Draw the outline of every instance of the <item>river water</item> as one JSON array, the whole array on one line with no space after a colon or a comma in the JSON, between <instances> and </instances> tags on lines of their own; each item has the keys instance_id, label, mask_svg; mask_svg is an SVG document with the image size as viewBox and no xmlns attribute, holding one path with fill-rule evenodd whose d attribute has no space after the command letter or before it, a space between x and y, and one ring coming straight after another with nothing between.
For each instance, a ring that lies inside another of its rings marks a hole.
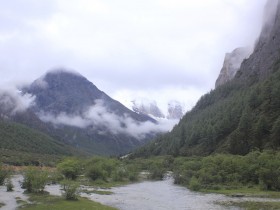
<instances>
[{"instance_id":1,"label":"river water","mask_svg":"<svg viewBox=\"0 0 280 210\"><path fill-rule=\"evenodd\" d=\"M82 194L82 196L87 197L92 200L123 210L239 210L242 208L231 206L221 206L216 203L234 201L238 202L249 201L270 202L275 201L280 201L279 199L273 199L249 197L237 198L227 196L219 194L209 194L193 192L184 187L178 186L173 184L174 179L170 178L162 181L148 181L110 189L113 193L112 195Z\"/></svg>"},{"instance_id":2,"label":"river water","mask_svg":"<svg viewBox=\"0 0 280 210\"><path fill-rule=\"evenodd\" d=\"M217 210L232 209L230 210L241 209L236 207L226 207L215 204L218 201L224 201L228 200L228 197L222 195L214 194L205 194L193 192L183 187L178 186L174 185L172 179L168 179L163 181L153 181L155 182L147 181L143 182L120 187L116 187L109 190L115 194L109 195L103 195L93 194L89 195L83 194L81 195L87 197L90 199L101 203L107 205L115 207L121 210L189 210Z\"/></svg>"},{"instance_id":3,"label":"river water","mask_svg":"<svg viewBox=\"0 0 280 210\"><path fill-rule=\"evenodd\" d=\"M17 200L18 201L24 201L28 202L28 198L24 193L23 195L24 190L21 187L21 183L23 180L23 176L21 175L14 175L11 180L13 185L14 185L14 191L10 192L6 192L6 186L0 186L0 203L4 203L6 205L1 208L0 209L3 210L13 210L17 208L18 206Z\"/></svg>"},{"instance_id":4,"label":"river water","mask_svg":"<svg viewBox=\"0 0 280 210\"><path fill-rule=\"evenodd\" d=\"M112 188L108 190L114 193L111 195L100 195L92 193L91 194L81 193L81 196L89 198L91 200L96 201L105 205L111 206L121 210L240 210L240 207L228 207L219 205L216 203L234 201L240 202L245 201L258 201L262 202L275 201L280 201L279 199L253 198L247 197L239 198L235 198L218 194L207 194L194 192L187 189L173 184L173 178L169 178L162 181L146 181L139 183L131 184L124 186ZM18 206L16 200L18 199L27 201L28 197L23 194L23 189L20 188L20 183L23 178L21 175L17 175L12 178L15 192L6 192L6 187L0 187L0 202L5 204L0 210L15 210ZM47 191L52 195L61 196L60 185L47 185L45 189ZM82 187L85 188L90 190L90 187Z\"/></svg>"}]
</instances>

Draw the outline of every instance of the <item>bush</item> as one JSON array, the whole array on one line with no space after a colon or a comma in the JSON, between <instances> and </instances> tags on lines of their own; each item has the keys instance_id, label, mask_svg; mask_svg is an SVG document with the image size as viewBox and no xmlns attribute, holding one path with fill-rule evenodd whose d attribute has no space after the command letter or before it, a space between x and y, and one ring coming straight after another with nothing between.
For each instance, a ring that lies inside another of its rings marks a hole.
<instances>
[{"instance_id":1,"label":"bush","mask_svg":"<svg viewBox=\"0 0 280 210\"><path fill-rule=\"evenodd\" d=\"M27 190L26 191L29 193L38 193L43 192L46 184L48 180L48 174L46 171L42 171L33 167L30 167L25 171L24 178L22 185L22 188Z\"/></svg>"},{"instance_id":2,"label":"bush","mask_svg":"<svg viewBox=\"0 0 280 210\"><path fill-rule=\"evenodd\" d=\"M196 177L192 177L190 181L189 188L190 189L196 191L197 191L201 189L201 185Z\"/></svg>"},{"instance_id":3,"label":"bush","mask_svg":"<svg viewBox=\"0 0 280 210\"><path fill-rule=\"evenodd\" d=\"M6 188L8 193L9 192L13 191L14 186L11 180L12 179L8 179L6 183Z\"/></svg>"},{"instance_id":4,"label":"bush","mask_svg":"<svg viewBox=\"0 0 280 210\"><path fill-rule=\"evenodd\" d=\"M72 181L66 180L63 183L62 181L63 189L63 196L64 196L66 200L78 200L79 191L78 190L79 185L76 183Z\"/></svg>"},{"instance_id":5,"label":"bush","mask_svg":"<svg viewBox=\"0 0 280 210\"><path fill-rule=\"evenodd\" d=\"M106 181L106 180L108 176L105 170L99 165L95 165L91 166L91 167L87 169L87 173L86 175L90 178L91 178L92 181L98 180L98 179Z\"/></svg>"},{"instance_id":6,"label":"bush","mask_svg":"<svg viewBox=\"0 0 280 210\"><path fill-rule=\"evenodd\" d=\"M5 179L9 177L9 173L10 174L8 170L3 168L3 167L0 163L0 186L3 185L4 185L5 181Z\"/></svg>"},{"instance_id":7,"label":"bush","mask_svg":"<svg viewBox=\"0 0 280 210\"><path fill-rule=\"evenodd\" d=\"M65 178L69 179L74 180L77 178L80 173L81 168L80 165L80 161L76 159L71 158L67 158L57 165L58 170L65 176Z\"/></svg>"}]
</instances>

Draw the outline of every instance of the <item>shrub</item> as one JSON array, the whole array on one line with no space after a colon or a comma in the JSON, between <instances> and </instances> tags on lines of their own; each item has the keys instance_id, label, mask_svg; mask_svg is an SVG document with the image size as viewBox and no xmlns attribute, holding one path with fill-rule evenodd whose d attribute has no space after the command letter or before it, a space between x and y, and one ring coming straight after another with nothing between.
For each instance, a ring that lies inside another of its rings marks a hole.
<instances>
[{"instance_id":1,"label":"shrub","mask_svg":"<svg viewBox=\"0 0 280 210\"><path fill-rule=\"evenodd\" d=\"M63 189L63 196L64 196L66 200L77 200L78 198L79 193L78 189L79 185L76 183L72 181L66 180L63 183L62 181Z\"/></svg>"},{"instance_id":2,"label":"shrub","mask_svg":"<svg viewBox=\"0 0 280 210\"><path fill-rule=\"evenodd\" d=\"M22 188L27 190L26 191L29 193L36 193L43 192L43 191L48 180L48 174L46 171L42 171L33 167L30 167L25 171L24 178L22 185Z\"/></svg>"},{"instance_id":3,"label":"shrub","mask_svg":"<svg viewBox=\"0 0 280 210\"><path fill-rule=\"evenodd\" d=\"M87 169L87 173L86 175L90 178L91 178L92 181L98 180L98 179L106 181L106 180L108 176L105 170L99 165L93 165Z\"/></svg>"},{"instance_id":4,"label":"shrub","mask_svg":"<svg viewBox=\"0 0 280 210\"><path fill-rule=\"evenodd\" d=\"M12 179L8 179L6 183L6 188L8 193L9 192L13 191L14 186L11 180Z\"/></svg>"},{"instance_id":5,"label":"shrub","mask_svg":"<svg viewBox=\"0 0 280 210\"><path fill-rule=\"evenodd\" d=\"M65 178L69 179L74 180L78 177L79 174L81 169L80 165L80 161L76 159L71 158L67 158L57 165L58 170L65 176Z\"/></svg>"},{"instance_id":6,"label":"shrub","mask_svg":"<svg viewBox=\"0 0 280 210\"><path fill-rule=\"evenodd\" d=\"M190 181L189 188L190 189L196 191L200 190L201 189L201 185L196 177L193 176Z\"/></svg>"},{"instance_id":7,"label":"shrub","mask_svg":"<svg viewBox=\"0 0 280 210\"><path fill-rule=\"evenodd\" d=\"M3 185L4 183L6 178L8 178L9 174L9 172L6 168L5 170L1 164L0 165L0 185Z\"/></svg>"}]
</instances>

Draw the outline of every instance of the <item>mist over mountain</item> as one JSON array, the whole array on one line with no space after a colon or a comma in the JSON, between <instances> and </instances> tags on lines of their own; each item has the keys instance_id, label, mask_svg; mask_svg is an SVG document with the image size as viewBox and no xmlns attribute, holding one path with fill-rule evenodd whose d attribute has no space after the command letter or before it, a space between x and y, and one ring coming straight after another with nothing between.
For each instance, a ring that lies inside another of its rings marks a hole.
<instances>
[{"instance_id":1,"label":"mist over mountain","mask_svg":"<svg viewBox=\"0 0 280 210\"><path fill-rule=\"evenodd\" d=\"M162 107L160 108L156 101L146 98L137 98L128 103L128 107L132 110L137 113L144 114L152 117L158 120L165 119L174 120L178 120L184 115L185 109L184 104L179 102L180 101L173 100L169 101L164 108Z\"/></svg>"},{"instance_id":2,"label":"mist over mountain","mask_svg":"<svg viewBox=\"0 0 280 210\"><path fill-rule=\"evenodd\" d=\"M100 90L83 76L76 72L63 69L59 69L48 72L34 81L32 84L24 86L21 91L11 92L4 92L0 94L1 112L1 119L13 122L17 122L44 133L54 139L89 154L101 154L114 155L126 153L152 139L155 135L170 130L176 122L170 121L162 121L158 122L154 119L148 113L132 111Z\"/></svg>"},{"instance_id":3,"label":"mist over mountain","mask_svg":"<svg viewBox=\"0 0 280 210\"><path fill-rule=\"evenodd\" d=\"M181 121L174 128L171 132L161 136L146 146L138 150L135 154L140 156L159 155L207 155L218 152L244 155L255 149L261 150L270 149L280 149L280 141L279 137L280 131L280 27L280 0L269 0L265 8L263 26L261 33L255 44L252 54L246 59L241 58L236 60L239 68L233 68L236 73L232 79L228 78L214 90L202 96L193 109L185 114ZM235 52L228 56L232 59ZM242 61L241 66L239 61Z\"/></svg>"},{"instance_id":4,"label":"mist over mountain","mask_svg":"<svg viewBox=\"0 0 280 210\"><path fill-rule=\"evenodd\" d=\"M233 79L236 74L236 73L240 68L241 64L244 60L244 59L248 58L252 51L251 47L243 47L241 48L237 48L230 53L226 53L223 66L220 72L219 76L216 81L215 85L216 89L217 87L224 84L229 81Z\"/></svg>"}]
</instances>

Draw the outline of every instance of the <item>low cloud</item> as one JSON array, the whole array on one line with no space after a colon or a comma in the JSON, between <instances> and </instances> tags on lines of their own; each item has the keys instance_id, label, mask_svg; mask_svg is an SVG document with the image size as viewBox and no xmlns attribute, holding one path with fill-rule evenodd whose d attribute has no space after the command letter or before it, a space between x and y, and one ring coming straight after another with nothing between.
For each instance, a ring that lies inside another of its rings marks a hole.
<instances>
[{"instance_id":1,"label":"low cloud","mask_svg":"<svg viewBox=\"0 0 280 210\"><path fill-rule=\"evenodd\" d=\"M86 128L92 126L95 128L104 128L108 131L113 134L120 134L120 133L129 135L138 139L143 139L147 134L152 133L166 132L172 129L174 125L179 121L177 120L161 120L156 124L150 121L142 122L136 121L128 115L120 116L114 113L108 111L106 107L101 100L97 100L95 105L91 107L81 115L70 115L65 113L61 113L57 115L42 112L38 114L40 119L45 122L49 122L58 125L65 125L77 127L82 128Z\"/></svg>"},{"instance_id":2,"label":"low cloud","mask_svg":"<svg viewBox=\"0 0 280 210\"><path fill-rule=\"evenodd\" d=\"M0 100L1 112L6 115L13 115L17 113L26 111L28 108L34 104L35 96L33 96L29 94L21 94L23 93L15 88L10 88L9 90L7 89L0 89Z\"/></svg>"}]
</instances>

